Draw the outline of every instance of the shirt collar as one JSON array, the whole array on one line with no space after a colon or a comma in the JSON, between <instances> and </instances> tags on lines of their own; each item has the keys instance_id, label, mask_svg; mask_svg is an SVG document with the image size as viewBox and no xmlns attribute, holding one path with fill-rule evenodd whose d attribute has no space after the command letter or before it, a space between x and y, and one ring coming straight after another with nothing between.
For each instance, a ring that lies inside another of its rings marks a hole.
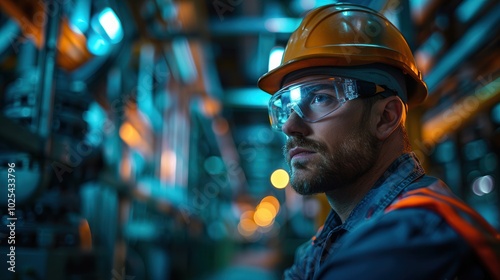
<instances>
[{"instance_id":1,"label":"shirt collar","mask_svg":"<svg viewBox=\"0 0 500 280\"><path fill-rule=\"evenodd\" d=\"M332 210L327 218L323 229L318 237L318 241L327 237L328 233L332 230L337 229L342 229L350 231L356 227L364 220L370 219L372 216L382 212L409 184L424 175L424 170L419 161L414 153L406 153L397 158L377 181L371 189L359 203L355 207L345 222L342 224L339 216Z\"/></svg>"}]
</instances>

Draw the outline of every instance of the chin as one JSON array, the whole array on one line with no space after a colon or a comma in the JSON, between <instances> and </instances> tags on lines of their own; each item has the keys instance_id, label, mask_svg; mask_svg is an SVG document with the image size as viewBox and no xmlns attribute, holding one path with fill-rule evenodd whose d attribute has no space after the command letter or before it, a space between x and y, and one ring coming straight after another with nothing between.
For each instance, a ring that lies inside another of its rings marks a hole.
<instances>
[{"instance_id":1,"label":"chin","mask_svg":"<svg viewBox=\"0 0 500 280\"><path fill-rule=\"evenodd\" d=\"M300 195L312 195L317 194L324 193L331 190L331 185L329 184L328 186L321 183L321 178L314 176L313 178L309 178L309 176L298 177L293 175L290 184L293 189Z\"/></svg>"},{"instance_id":2,"label":"chin","mask_svg":"<svg viewBox=\"0 0 500 280\"><path fill-rule=\"evenodd\" d=\"M296 186L298 185L292 185L292 188L299 194L304 196L309 195L313 195L319 193L305 187L302 185Z\"/></svg>"},{"instance_id":3,"label":"chin","mask_svg":"<svg viewBox=\"0 0 500 280\"><path fill-rule=\"evenodd\" d=\"M329 192L347 185L351 181L355 178L347 179L349 178L340 177L330 173L322 173L317 170L307 170L299 168L292 168L292 173L291 177L290 182L291 187L298 193L302 195L311 195Z\"/></svg>"}]
</instances>

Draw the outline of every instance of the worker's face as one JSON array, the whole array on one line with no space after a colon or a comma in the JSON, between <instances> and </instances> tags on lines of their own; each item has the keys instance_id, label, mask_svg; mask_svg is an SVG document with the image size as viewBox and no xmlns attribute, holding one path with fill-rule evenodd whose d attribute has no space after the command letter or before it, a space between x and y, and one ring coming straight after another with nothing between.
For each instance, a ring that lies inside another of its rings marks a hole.
<instances>
[{"instance_id":1,"label":"worker's face","mask_svg":"<svg viewBox=\"0 0 500 280\"><path fill-rule=\"evenodd\" d=\"M358 99L348 102L327 117L317 122L311 123L303 120L294 112L283 126L282 130L288 137L284 150L284 156L291 169L291 186L300 194L306 195L325 192L344 187L365 173L373 166L378 154L378 139L369 132L369 122L362 122L364 106L362 100ZM306 77L292 82L309 80L314 77Z\"/></svg>"}]
</instances>

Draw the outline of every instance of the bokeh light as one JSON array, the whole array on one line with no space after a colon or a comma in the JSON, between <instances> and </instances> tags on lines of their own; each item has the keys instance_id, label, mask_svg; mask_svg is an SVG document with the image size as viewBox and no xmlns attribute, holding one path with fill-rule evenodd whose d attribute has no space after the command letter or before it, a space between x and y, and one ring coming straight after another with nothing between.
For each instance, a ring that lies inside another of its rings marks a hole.
<instances>
[{"instance_id":1,"label":"bokeh light","mask_svg":"<svg viewBox=\"0 0 500 280\"><path fill-rule=\"evenodd\" d=\"M240 218L240 222L239 222L237 227L239 232L243 237L248 238L252 237L255 233L258 228L258 225L254 222L253 218L255 212L251 210L250 210L241 214Z\"/></svg>"},{"instance_id":2,"label":"bokeh light","mask_svg":"<svg viewBox=\"0 0 500 280\"><path fill-rule=\"evenodd\" d=\"M265 197L261 200L261 203L266 202L271 203L274 207L276 210L276 212L279 212L280 208L280 203L276 197L270 195Z\"/></svg>"},{"instance_id":3,"label":"bokeh light","mask_svg":"<svg viewBox=\"0 0 500 280\"><path fill-rule=\"evenodd\" d=\"M265 202L261 202L258 206L257 209L264 208L270 211L273 217L275 217L277 213L277 209L276 208L272 203L263 201Z\"/></svg>"},{"instance_id":4,"label":"bokeh light","mask_svg":"<svg viewBox=\"0 0 500 280\"><path fill-rule=\"evenodd\" d=\"M206 158L203 164L206 171L210 174L214 175L223 173L225 169L224 163L221 157L215 156L211 156L207 158Z\"/></svg>"},{"instance_id":5,"label":"bokeh light","mask_svg":"<svg viewBox=\"0 0 500 280\"><path fill-rule=\"evenodd\" d=\"M258 227L252 219L244 219L240 221L239 226L243 231L242 235L252 234Z\"/></svg>"},{"instance_id":6,"label":"bokeh light","mask_svg":"<svg viewBox=\"0 0 500 280\"><path fill-rule=\"evenodd\" d=\"M269 209L262 207L260 207L255 211L254 216L254 220L256 224L262 227L265 227L271 225L273 221L274 217L272 213Z\"/></svg>"},{"instance_id":7,"label":"bokeh light","mask_svg":"<svg viewBox=\"0 0 500 280\"><path fill-rule=\"evenodd\" d=\"M276 169L272 174L270 179L272 184L275 188L282 189L284 188L288 185L289 181L289 175L285 170L281 169Z\"/></svg>"},{"instance_id":8,"label":"bokeh light","mask_svg":"<svg viewBox=\"0 0 500 280\"><path fill-rule=\"evenodd\" d=\"M473 191L476 195L481 196L490 193L494 188L494 181L492 176L488 175L477 178L474 182L473 181L472 188Z\"/></svg>"}]
</instances>

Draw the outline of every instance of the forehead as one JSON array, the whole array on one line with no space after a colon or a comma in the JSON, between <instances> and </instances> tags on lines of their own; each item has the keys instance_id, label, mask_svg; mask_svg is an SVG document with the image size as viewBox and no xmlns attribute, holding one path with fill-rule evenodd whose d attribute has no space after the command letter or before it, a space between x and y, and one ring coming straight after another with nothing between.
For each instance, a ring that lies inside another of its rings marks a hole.
<instances>
[{"instance_id":1,"label":"forehead","mask_svg":"<svg viewBox=\"0 0 500 280\"><path fill-rule=\"evenodd\" d=\"M295 84L302 83L314 80L321 78L330 78L334 76L328 75L306 75L308 76L304 76L297 78L292 78L284 79L282 86L282 88L284 88L290 85Z\"/></svg>"}]
</instances>

